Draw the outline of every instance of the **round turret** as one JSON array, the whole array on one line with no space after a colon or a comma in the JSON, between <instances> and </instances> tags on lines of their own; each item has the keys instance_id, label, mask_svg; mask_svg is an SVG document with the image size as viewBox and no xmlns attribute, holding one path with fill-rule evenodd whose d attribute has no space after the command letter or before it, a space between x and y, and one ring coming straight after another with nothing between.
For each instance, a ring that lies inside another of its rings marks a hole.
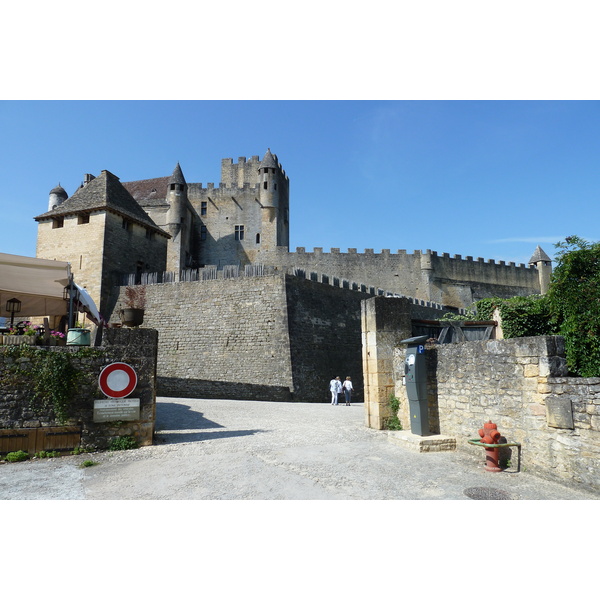
<instances>
[{"instance_id":1,"label":"round turret","mask_svg":"<svg viewBox=\"0 0 600 600\"><path fill-rule=\"evenodd\" d=\"M54 188L50 191L49 195L48 212L56 208L65 201L68 197L67 192L59 185Z\"/></svg>"},{"instance_id":2,"label":"round turret","mask_svg":"<svg viewBox=\"0 0 600 600\"><path fill-rule=\"evenodd\" d=\"M168 182L167 199L169 203L169 208L167 214L167 229L174 239L180 232L185 213L186 191L187 185L181 169L178 162Z\"/></svg>"},{"instance_id":3,"label":"round turret","mask_svg":"<svg viewBox=\"0 0 600 600\"><path fill-rule=\"evenodd\" d=\"M260 184L259 194L262 207L277 207L279 203L279 192L278 188L279 180L279 167L276 156L271 153L269 148L259 166Z\"/></svg>"}]
</instances>

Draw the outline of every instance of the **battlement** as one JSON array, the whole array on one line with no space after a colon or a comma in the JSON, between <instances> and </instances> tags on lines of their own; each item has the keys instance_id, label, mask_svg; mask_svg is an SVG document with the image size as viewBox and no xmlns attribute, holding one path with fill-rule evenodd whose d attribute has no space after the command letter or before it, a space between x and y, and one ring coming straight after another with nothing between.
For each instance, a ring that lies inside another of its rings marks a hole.
<instances>
[{"instance_id":1,"label":"battlement","mask_svg":"<svg viewBox=\"0 0 600 600\"><path fill-rule=\"evenodd\" d=\"M238 171L257 171L262 161L259 156L252 155L249 160L244 156L238 157L238 161L236 164L232 158L223 158L221 161L221 170L222 174L229 173L231 178L231 174ZM289 182L289 179L279 160L277 163L278 168L285 180Z\"/></svg>"},{"instance_id":2,"label":"battlement","mask_svg":"<svg viewBox=\"0 0 600 600\"><path fill-rule=\"evenodd\" d=\"M350 290L372 296L379 296L405 298L415 305L442 311L456 311L453 307L446 306L438 303L419 299L385 290L375 286L356 282L346 279L325 274L293 267L280 269L275 267L257 264L246 266L242 268L238 265L226 265L221 268L211 265L196 269L185 269L178 272L170 271L136 274L132 273L122 277L121 286L146 285L160 285L180 283L193 283L216 280L261 277L269 277L287 275L334 287ZM465 309L460 309L458 314L463 314Z\"/></svg>"},{"instance_id":3,"label":"battlement","mask_svg":"<svg viewBox=\"0 0 600 600\"><path fill-rule=\"evenodd\" d=\"M295 251L289 254L308 255L325 255L362 256L380 256L384 257L389 256L412 256L416 258L426 257L430 258L471 263L476 263L504 267L526 269L536 269L536 265L527 265L523 263L517 264L514 262L496 261L493 259L486 259L479 257L475 259L471 256L463 256L455 253L452 257L449 253L439 253L428 249L423 252L422 250L415 250L411 253L404 249L398 249L395 253L388 249L382 249L380 253L376 253L373 248L367 248L360 254L356 248L348 248L347 252L343 252L338 248L330 248L330 252L324 251L323 247L314 247L313 251L307 251L305 247L297 247Z\"/></svg>"},{"instance_id":4,"label":"battlement","mask_svg":"<svg viewBox=\"0 0 600 600\"><path fill-rule=\"evenodd\" d=\"M259 189L259 184L257 183L244 182L242 186L235 184L220 182L217 187L213 182L208 182L204 188L202 182L198 183L188 184L188 195L192 197L197 194L198 195L205 194L209 192L220 193L226 193L230 195L232 192L239 191L253 191L258 193Z\"/></svg>"}]
</instances>

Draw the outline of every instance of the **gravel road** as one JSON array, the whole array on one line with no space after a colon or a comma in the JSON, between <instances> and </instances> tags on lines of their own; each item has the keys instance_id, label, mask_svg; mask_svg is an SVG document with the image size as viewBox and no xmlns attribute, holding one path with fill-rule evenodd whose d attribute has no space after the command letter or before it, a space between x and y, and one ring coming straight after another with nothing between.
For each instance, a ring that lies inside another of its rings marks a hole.
<instances>
[{"instance_id":1,"label":"gravel road","mask_svg":"<svg viewBox=\"0 0 600 600\"><path fill-rule=\"evenodd\" d=\"M390 443L385 433L365 428L363 404L333 406L325 404L272 403L254 401L159 398L157 402L157 445L132 450L0 464L0 500L85 500L167 499L198 500L224 499L367 500L404 499L471 500L464 491L473 489L489 499L580 500L600 499L600 495L546 481L525 472L487 473L483 467L483 452L480 460L460 452L422 454ZM86 458L99 462L96 466L80 468Z\"/></svg>"}]
</instances>

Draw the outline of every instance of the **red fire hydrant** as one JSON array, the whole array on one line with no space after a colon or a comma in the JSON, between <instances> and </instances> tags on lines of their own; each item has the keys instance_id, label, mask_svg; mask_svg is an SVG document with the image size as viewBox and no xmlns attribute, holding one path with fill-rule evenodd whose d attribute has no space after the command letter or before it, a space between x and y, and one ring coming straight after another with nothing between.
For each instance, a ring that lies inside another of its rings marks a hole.
<instances>
[{"instance_id":1,"label":"red fire hydrant","mask_svg":"<svg viewBox=\"0 0 600 600\"><path fill-rule=\"evenodd\" d=\"M479 429L478 432L481 438L481 443L486 444L498 444L501 437L501 433L497 430L497 426L491 420L483 424L483 429ZM486 446L486 464L485 469L488 471L502 471L499 465L499 447L494 447L490 448Z\"/></svg>"}]
</instances>

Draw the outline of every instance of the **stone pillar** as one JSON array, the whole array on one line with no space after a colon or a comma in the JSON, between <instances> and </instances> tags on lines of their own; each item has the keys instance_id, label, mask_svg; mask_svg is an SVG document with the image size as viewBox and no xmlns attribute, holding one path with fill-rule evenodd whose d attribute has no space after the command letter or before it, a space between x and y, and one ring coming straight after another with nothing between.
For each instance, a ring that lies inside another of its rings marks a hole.
<instances>
[{"instance_id":1,"label":"stone pillar","mask_svg":"<svg viewBox=\"0 0 600 600\"><path fill-rule=\"evenodd\" d=\"M361 301L363 369L365 400L365 426L382 430L385 418L391 416L389 398L394 392L395 387L393 371L394 357L394 349L401 340L411 337L412 328L411 321L410 301L405 298L393 298L378 296Z\"/></svg>"}]
</instances>

